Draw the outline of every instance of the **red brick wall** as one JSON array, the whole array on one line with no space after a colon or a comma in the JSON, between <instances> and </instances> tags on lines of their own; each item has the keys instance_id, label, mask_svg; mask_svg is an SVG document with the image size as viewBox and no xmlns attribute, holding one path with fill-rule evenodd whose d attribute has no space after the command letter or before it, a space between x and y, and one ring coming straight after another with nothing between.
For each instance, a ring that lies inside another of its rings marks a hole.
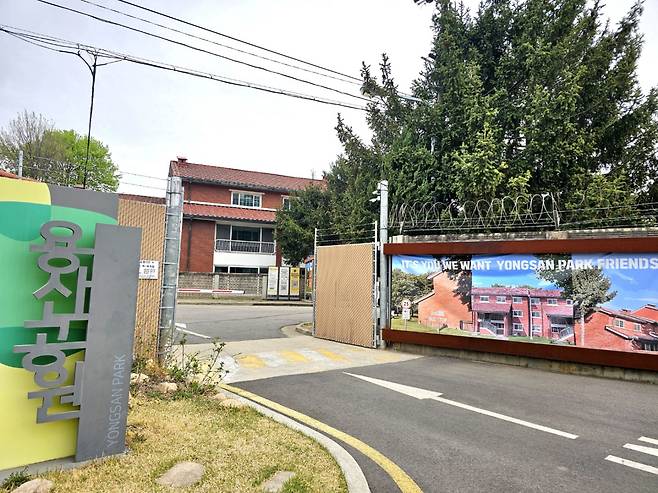
<instances>
[{"instance_id":1,"label":"red brick wall","mask_svg":"<svg viewBox=\"0 0 658 493\"><path fill-rule=\"evenodd\" d=\"M471 315L468 309L468 305L463 303L459 295L454 292L457 286L456 282L449 279L447 275L439 274L433 280L434 294L429 298L418 303L418 317L421 324L433 327L439 328L445 325L452 328L460 328L460 320L467 321L471 321Z\"/></svg>"},{"instance_id":2,"label":"red brick wall","mask_svg":"<svg viewBox=\"0 0 658 493\"><path fill-rule=\"evenodd\" d=\"M231 204L232 200L231 194L231 190L236 190L240 187L229 187L221 185L217 185L202 183L185 183L185 200L223 204ZM282 205L282 194L273 192L264 192L261 198L261 207L266 208L280 208Z\"/></svg>"},{"instance_id":3,"label":"red brick wall","mask_svg":"<svg viewBox=\"0 0 658 493\"><path fill-rule=\"evenodd\" d=\"M184 219L182 229L181 246L179 270L183 272L214 272L214 255L215 221L205 221Z\"/></svg>"},{"instance_id":4,"label":"red brick wall","mask_svg":"<svg viewBox=\"0 0 658 493\"><path fill-rule=\"evenodd\" d=\"M658 321L658 308L651 306L646 306L634 311L633 314L646 318L653 320Z\"/></svg>"},{"instance_id":5,"label":"red brick wall","mask_svg":"<svg viewBox=\"0 0 658 493\"><path fill-rule=\"evenodd\" d=\"M605 330L606 325L611 326L614 324L613 317L601 312L595 312L585 319L585 347L592 348L628 351L633 351L632 342ZM574 322L575 344L581 346L581 324L579 318Z\"/></svg>"}]
</instances>

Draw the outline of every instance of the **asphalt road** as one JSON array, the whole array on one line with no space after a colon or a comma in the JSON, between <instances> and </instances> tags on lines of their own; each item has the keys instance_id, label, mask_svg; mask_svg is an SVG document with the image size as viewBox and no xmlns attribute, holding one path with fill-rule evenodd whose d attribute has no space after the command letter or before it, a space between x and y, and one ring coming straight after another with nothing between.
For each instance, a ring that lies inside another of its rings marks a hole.
<instances>
[{"instance_id":1,"label":"asphalt road","mask_svg":"<svg viewBox=\"0 0 658 493\"><path fill-rule=\"evenodd\" d=\"M176 306L176 322L185 323L188 331L204 335L211 338L216 337L225 342L266 339L285 337L279 329L284 326L312 320L312 307L296 306L262 306L240 305L191 305L186 304ZM186 337L189 344L207 343L208 339L195 336L187 332Z\"/></svg>"},{"instance_id":2,"label":"asphalt road","mask_svg":"<svg viewBox=\"0 0 658 493\"><path fill-rule=\"evenodd\" d=\"M427 492L548 492L609 493L658 492L658 475L605 460L610 455L658 468L658 456L623 447L628 444L652 447L658 453L658 445L637 440L641 437L658 438L658 387L652 385L549 373L536 370L443 358L427 357L410 361L319 373L287 376L239 383L235 385L297 410L356 437L378 450L401 467ZM347 447L362 467L373 492L399 492L391 479L370 459ZM431 399L420 399L347 375L343 371L442 393L441 398L452 404ZM579 437L573 439L513 423L455 405L455 401L548 427Z\"/></svg>"}]
</instances>

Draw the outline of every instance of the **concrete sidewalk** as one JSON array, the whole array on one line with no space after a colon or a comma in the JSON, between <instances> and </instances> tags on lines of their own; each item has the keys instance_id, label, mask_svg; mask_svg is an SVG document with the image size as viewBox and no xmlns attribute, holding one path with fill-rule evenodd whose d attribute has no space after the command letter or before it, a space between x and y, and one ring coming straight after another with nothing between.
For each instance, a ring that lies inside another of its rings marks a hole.
<instances>
[{"instance_id":1,"label":"concrete sidewalk","mask_svg":"<svg viewBox=\"0 0 658 493\"><path fill-rule=\"evenodd\" d=\"M228 383L255 380L279 376L322 372L324 371L404 361L421 358L416 355L365 348L315 338L298 333L293 325L282 329L287 337L282 338L239 341L227 343L223 350L221 360L228 372L224 380ZM186 352L198 352L200 357L207 355L212 348L212 344L196 344L186 348Z\"/></svg>"}]
</instances>

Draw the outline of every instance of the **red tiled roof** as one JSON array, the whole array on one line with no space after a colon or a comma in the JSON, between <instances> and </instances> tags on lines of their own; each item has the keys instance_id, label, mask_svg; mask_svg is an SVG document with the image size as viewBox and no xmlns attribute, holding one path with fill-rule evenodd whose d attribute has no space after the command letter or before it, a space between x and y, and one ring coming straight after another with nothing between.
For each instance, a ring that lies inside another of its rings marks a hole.
<instances>
[{"instance_id":1,"label":"red tiled roof","mask_svg":"<svg viewBox=\"0 0 658 493\"><path fill-rule=\"evenodd\" d=\"M132 194L128 194L120 193L118 198L122 199L135 201L151 203L160 204L165 204L165 198L159 197L147 196Z\"/></svg>"},{"instance_id":2,"label":"red tiled roof","mask_svg":"<svg viewBox=\"0 0 658 493\"><path fill-rule=\"evenodd\" d=\"M0 169L0 177L13 178L18 178L18 176L10 172Z\"/></svg>"},{"instance_id":3,"label":"red tiled roof","mask_svg":"<svg viewBox=\"0 0 658 493\"><path fill-rule=\"evenodd\" d=\"M190 163L178 160L170 162L170 176L178 176L193 181L210 182L232 186L240 186L258 190L263 189L287 192L303 189L311 185L325 187L325 181L306 178L296 177L224 167Z\"/></svg>"},{"instance_id":4,"label":"red tiled roof","mask_svg":"<svg viewBox=\"0 0 658 493\"><path fill-rule=\"evenodd\" d=\"M520 296L542 297L559 298L562 296L562 291L558 289L527 288L513 287L473 287L471 291L472 294L495 295Z\"/></svg>"},{"instance_id":5,"label":"red tiled roof","mask_svg":"<svg viewBox=\"0 0 658 493\"><path fill-rule=\"evenodd\" d=\"M568 305L544 305L543 309L545 313L549 316L555 316L562 317L573 318L574 314L574 310L573 305Z\"/></svg>"},{"instance_id":6,"label":"red tiled roof","mask_svg":"<svg viewBox=\"0 0 658 493\"><path fill-rule=\"evenodd\" d=\"M250 221L269 222L274 224L276 212L267 210L235 207L185 203L183 209L184 216L190 217L204 217L218 219L230 219Z\"/></svg>"},{"instance_id":7,"label":"red tiled roof","mask_svg":"<svg viewBox=\"0 0 658 493\"><path fill-rule=\"evenodd\" d=\"M594 310L619 318L625 319L634 322L645 324L649 324L658 325L656 321L648 318L637 315L627 311L617 310L605 307L596 307Z\"/></svg>"}]
</instances>

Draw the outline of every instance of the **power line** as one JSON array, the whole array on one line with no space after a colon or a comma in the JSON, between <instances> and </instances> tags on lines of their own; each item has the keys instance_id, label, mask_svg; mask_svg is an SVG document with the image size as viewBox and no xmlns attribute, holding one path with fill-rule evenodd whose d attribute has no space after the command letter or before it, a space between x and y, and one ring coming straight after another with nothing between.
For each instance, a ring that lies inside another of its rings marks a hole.
<instances>
[{"instance_id":1,"label":"power line","mask_svg":"<svg viewBox=\"0 0 658 493\"><path fill-rule=\"evenodd\" d=\"M244 87L274 94L278 94L319 103L359 110L366 111L367 107L311 95L263 85L188 68L167 63L134 56L75 42L59 39L28 31L18 32L15 27L0 25L0 32L5 32L27 42L34 41L47 45L66 49L54 50L63 53L77 55L81 50L96 54L100 57L128 62L192 76L239 87Z\"/></svg>"},{"instance_id":2,"label":"power line","mask_svg":"<svg viewBox=\"0 0 658 493\"><path fill-rule=\"evenodd\" d=\"M121 3L170 19L201 30L212 33L217 35L273 54L329 72L362 83L361 79L347 74L312 63L256 44L220 32L182 19L159 11L142 6L126 0L116 0Z\"/></svg>"},{"instance_id":3,"label":"power line","mask_svg":"<svg viewBox=\"0 0 658 493\"><path fill-rule=\"evenodd\" d=\"M36 0L37 2L80 15L94 19L98 21L136 32L177 45L207 54L252 68L281 76L286 78L334 92L354 98L366 101L370 101L370 99L359 95L355 95L345 91L297 77L243 61L222 55L218 53L198 47L137 28L78 10L51 2L47 0Z\"/></svg>"},{"instance_id":4,"label":"power line","mask_svg":"<svg viewBox=\"0 0 658 493\"><path fill-rule=\"evenodd\" d=\"M291 68L307 72L312 74L355 85L361 85L362 81L356 81L352 78L348 79L313 70L297 65L288 63L268 57L249 51L238 48L225 44L184 31L152 21L148 19L131 14L96 3L90 0L78 0L84 3L133 19L164 29L225 48L231 50Z\"/></svg>"}]
</instances>

